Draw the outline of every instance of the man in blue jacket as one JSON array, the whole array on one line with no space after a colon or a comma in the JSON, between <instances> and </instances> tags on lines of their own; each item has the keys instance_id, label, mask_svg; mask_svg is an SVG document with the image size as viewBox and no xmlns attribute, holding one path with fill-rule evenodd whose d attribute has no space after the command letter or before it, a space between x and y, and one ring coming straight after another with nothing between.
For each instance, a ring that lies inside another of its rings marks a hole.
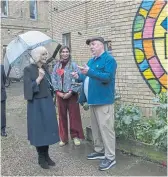
<instances>
[{"instance_id":1,"label":"man in blue jacket","mask_svg":"<svg viewBox=\"0 0 168 177\"><path fill-rule=\"evenodd\" d=\"M95 152L92 153L87 156L87 159L102 159L99 166L99 170L106 170L110 168L116 164L115 155L115 142L114 119L114 105L113 105L115 97L115 76L116 72L117 64L115 60L112 55L108 54L104 49L104 39L101 37L97 37L86 40L86 44L89 45L91 51L94 57L90 59L86 65L82 67L78 66L82 74L72 73L74 77L79 81L77 82L84 82L82 90L80 94L79 102L82 103L87 101L90 106L91 118L91 122L92 132L94 143L94 148Z\"/></svg>"}]
</instances>

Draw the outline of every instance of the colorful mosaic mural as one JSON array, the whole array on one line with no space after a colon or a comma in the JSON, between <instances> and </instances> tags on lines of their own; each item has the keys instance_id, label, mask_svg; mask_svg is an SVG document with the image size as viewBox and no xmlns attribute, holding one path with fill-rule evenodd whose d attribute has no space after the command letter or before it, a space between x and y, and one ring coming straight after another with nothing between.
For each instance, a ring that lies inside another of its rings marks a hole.
<instances>
[{"instance_id":1,"label":"colorful mosaic mural","mask_svg":"<svg viewBox=\"0 0 168 177\"><path fill-rule=\"evenodd\" d=\"M166 92L168 87L167 79L168 79L168 42L168 3L164 0L143 0L139 8L134 20L133 29L133 34L132 38L133 49L135 60L140 71L143 77L151 89L155 94L162 92Z\"/></svg>"}]
</instances>

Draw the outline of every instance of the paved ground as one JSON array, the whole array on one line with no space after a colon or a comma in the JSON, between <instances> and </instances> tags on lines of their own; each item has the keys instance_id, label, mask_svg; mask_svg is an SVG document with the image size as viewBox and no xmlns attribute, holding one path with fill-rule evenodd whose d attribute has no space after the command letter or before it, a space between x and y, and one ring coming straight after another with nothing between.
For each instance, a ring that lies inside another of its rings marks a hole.
<instances>
[{"instance_id":1,"label":"paved ground","mask_svg":"<svg viewBox=\"0 0 168 177\"><path fill-rule=\"evenodd\" d=\"M108 171L102 172L98 170L99 161L95 161L87 160L86 157L87 154L92 151L92 144L86 141L83 141L81 147L75 147L71 141L67 146L60 148L58 144L51 146L50 152L51 156L56 162L56 166L51 168L50 170L44 170L38 166L37 161L37 157L36 152L34 147L29 145L26 134L27 130L26 119L26 103L23 98L23 88L22 83L13 83L7 90L8 95L7 108L7 126L8 138L1 138L1 145L2 149L1 154L1 172L2 176L166 176L166 168L154 163L149 162L145 161L138 157L130 156L123 154L119 151L117 151L117 165L113 168ZM89 119L88 112L82 112L83 120L83 125L84 127L89 124Z\"/></svg>"}]
</instances>

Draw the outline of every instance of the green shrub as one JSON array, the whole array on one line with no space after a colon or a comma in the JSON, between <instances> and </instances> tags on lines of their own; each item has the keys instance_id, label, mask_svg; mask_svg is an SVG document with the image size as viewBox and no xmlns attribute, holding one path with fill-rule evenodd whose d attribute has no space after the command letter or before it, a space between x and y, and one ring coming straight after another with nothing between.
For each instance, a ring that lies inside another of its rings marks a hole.
<instances>
[{"instance_id":1,"label":"green shrub","mask_svg":"<svg viewBox=\"0 0 168 177\"><path fill-rule=\"evenodd\" d=\"M153 144L154 144L159 147L166 148L167 148L167 107L168 109L167 100L167 93L162 93L156 96L157 99L153 100L158 103L159 103L154 109L156 113L156 125L153 137Z\"/></svg>"},{"instance_id":2,"label":"green shrub","mask_svg":"<svg viewBox=\"0 0 168 177\"><path fill-rule=\"evenodd\" d=\"M138 107L136 105L123 103L121 104L117 102L115 105L115 123L116 135L117 137L121 137L127 139L132 139L146 143L153 145L154 145L159 148L165 149L166 151L167 147L167 97L166 93L160 93L162 94L155 96L157 97L153 100L158 103L157 104L154 109L156 114L155 115L155 116L150 118L142 117L142 113Z\"/></svg>"},{"instance_id":3,"label":"green shrub","mask_svg":"<svg viewBox=\"0 0 168 177\"><path fill-rule=\"evenodd\" d=\"M115 104L115 116L116 120L115 122L116 134L118 137L131 138L131 139L134 138L135 140L136 136L136 126L139 121L141 117L141 113L137 106L129 104Z\"/></svg>"}]
</instances>

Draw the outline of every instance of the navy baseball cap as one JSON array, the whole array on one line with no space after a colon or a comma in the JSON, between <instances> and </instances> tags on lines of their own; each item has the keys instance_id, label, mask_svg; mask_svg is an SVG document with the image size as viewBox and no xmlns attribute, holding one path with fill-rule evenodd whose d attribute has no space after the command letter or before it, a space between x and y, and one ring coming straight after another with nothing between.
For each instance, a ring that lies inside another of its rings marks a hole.
<instances>
[{"instance_id":1,"label":"navy baseball cap","mask_svg":"<svg viewBox=\"0 0 168 177\"><path fill-rule=\"evenodd\" d=\"M99 41L103 43L104 45L104 38L102 37L94 37L86 40L86 44L89 45L91 41L92 42L95 41Z\"/></svg>"}]
</instances>

